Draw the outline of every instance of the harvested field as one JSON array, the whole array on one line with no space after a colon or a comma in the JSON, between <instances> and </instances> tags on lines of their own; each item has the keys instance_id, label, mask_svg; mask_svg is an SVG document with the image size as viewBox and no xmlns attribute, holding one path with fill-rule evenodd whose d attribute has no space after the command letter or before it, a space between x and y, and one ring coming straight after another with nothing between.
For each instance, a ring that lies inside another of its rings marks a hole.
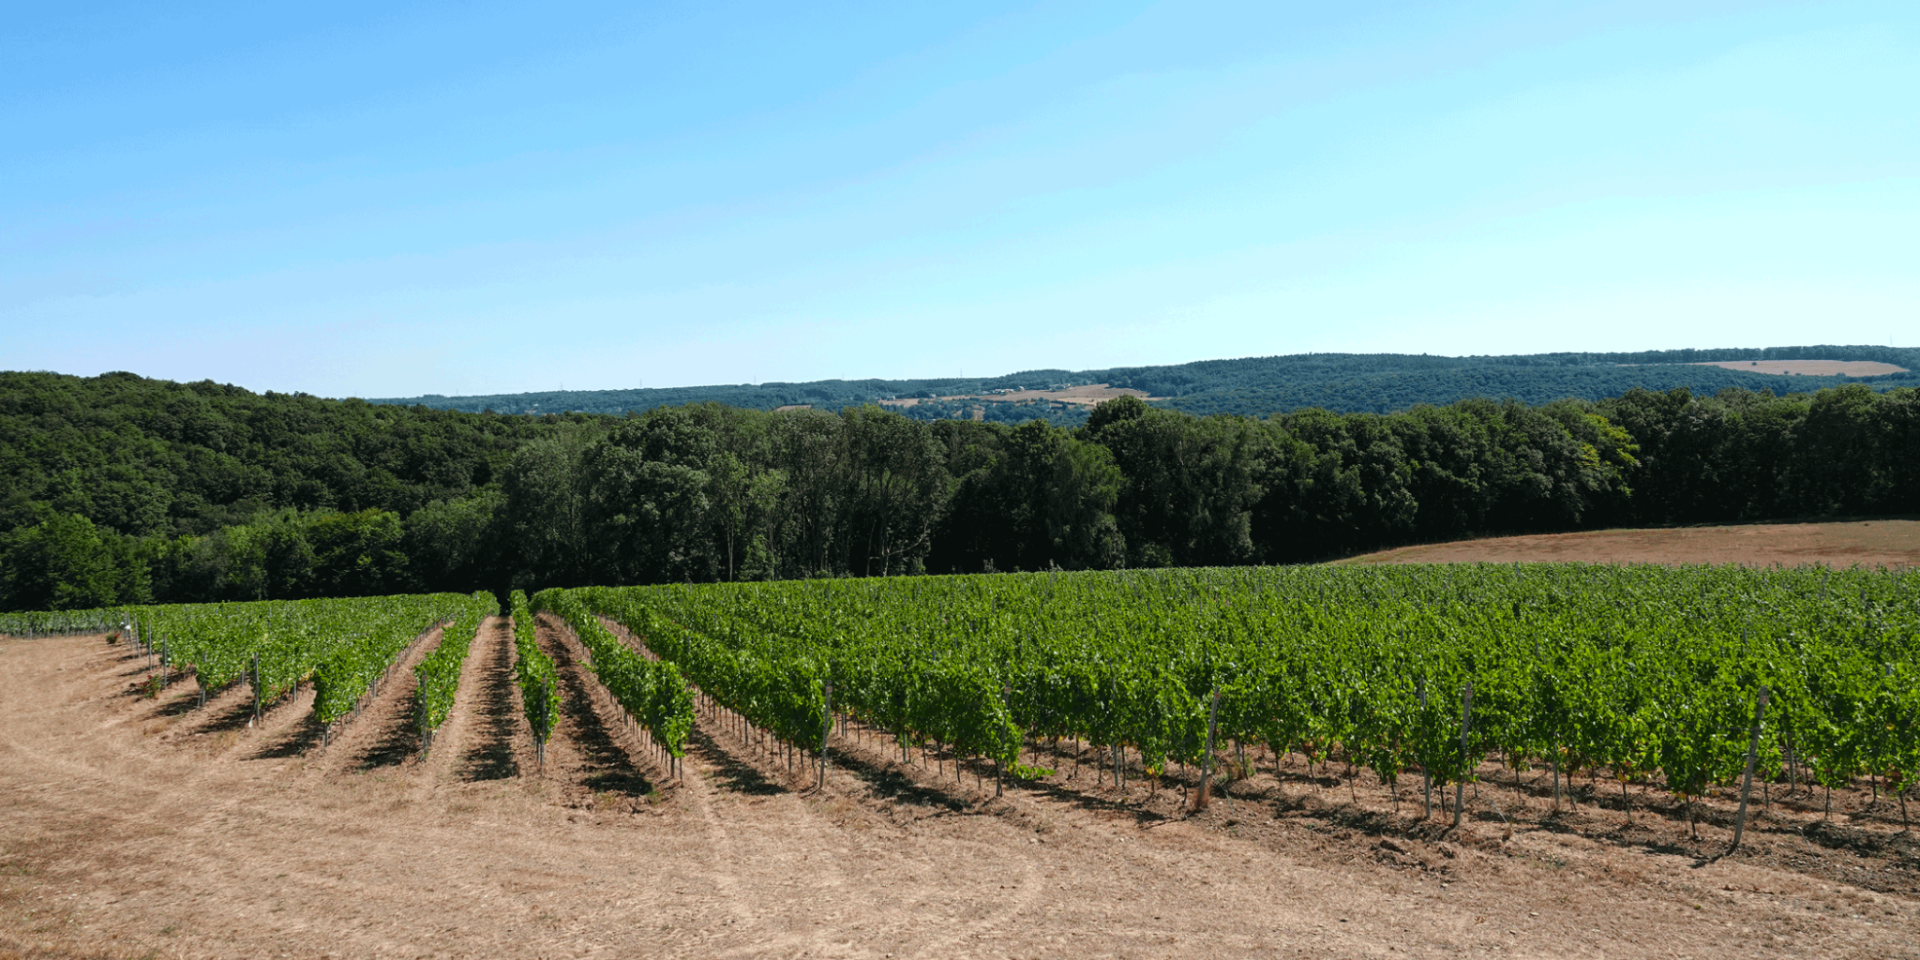
<instances>
[{"instance_id":1,"label":"harvested field","mask_svg":"<svg viewBox=\"0 0 1920 960\"><path fill-rule=\"evenodd\" d=\"M1147 400L1164 399L1149 396L1147 392L1131 388L1118 388L1102 383L1057 390L1026 390L1014 392L987 394L961 394L936 398L944 401L981 400L1016 402L1043 400L1091 408L1105 401L1124 396L1132 396ZM918 398L904 398L880 401L881 405L889 407L909 407L923 402Z\"/></svg>"},{"instance_id":2,"label":"harvested field","mask_svg":"<svg viewBox=\"0 0 1920 960\"><path fill-rule=\"evenodd\" d=\"M1779 375L1804 375L1825 376L1838 375L1861 377L1906 372L1906 368L1879 361L1797 360L1706 361L1695 365L1717 366L1728 369Z\"/></svg>"},{"instance_id":3,"label":"harvested field","mask_svg":"<svg viewBox=\"0 0 1920 960\"><path fill-rule=\"evenodd\" d=\"M1631 529L1503 537L1406 547L1358 556L1337 562L1348 564L1489 562L1494 563L1545 562L1783 565L1903 569L1920 567L1920 519L1876 519L1838 522L1778 523L1723 526Z\"/></svg>"},{"instance_id":4,"label":"harvested field","mask_svg":"<svg viewBox=\"0 0 1920 960\"><path fill-rule=\"evenodd\" d=\"M474 644L453 712L426 760L406 754L404 683L394 683L326 747L313 738L305 693L275 706L258 726L236 690L196 710L191 680L144 697L145 662L97 636L0 643L0 957L711 957L1049 957L1490 955L1591 956L1914 956L1920 949L1920 851L1890 796L1836 790L1828 817L1819 794L1768 784L1740 854L1723 859L1734 803L1724 792L1701 802L1701 839L1689 838L1683 811L1656 785L1579 778L1558 814L1548 771L1484 768L1458 829L1441 812L1425 819L1417 774L1391 789L1366 775L1246 748L1252 770L1202 814L1187 811L1190 770L1156 781L1134 766L1122 787L1095 767L1101 756L1073 743L1029 745L1030 774L996 797L992 771L909 750L855 724L836 734L826 786L728 713L704 705L682 779L671 779L653 751L597 690L577 642L548 622L539 640L560 666L566 702L543 768L537 762L508 669L512 640L503 620L489 619Z\"/></svg>"}]
</instances>

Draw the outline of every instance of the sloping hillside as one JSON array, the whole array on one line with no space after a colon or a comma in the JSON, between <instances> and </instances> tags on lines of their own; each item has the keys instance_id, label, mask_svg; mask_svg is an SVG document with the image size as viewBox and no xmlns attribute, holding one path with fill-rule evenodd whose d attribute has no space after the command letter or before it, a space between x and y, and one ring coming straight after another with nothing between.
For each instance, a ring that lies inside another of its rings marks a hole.
<instances>
[{"instance_id":1,"label":"sloping hillside","mask_svg":"<svg viewBox=\"0 0 1920 960\"><path fill-rule=\"evenodd\" d=\"M1339 412L1382 413L1479 397L1539 404L1570 397L1592 401L1618 396L1635 387L1662 392L1682 387L1701 395L1732 388L1778 393L1806 392L1856 381L1880 389L1920 384L1920 349L1867 346L1805 346L1793 347L1456 357L1392 354L1308 354L1076 371L1029 370L991 378L837 380L592 391L569 391L458 397L431 395L369 401L473 412L530 413L580 412L614 414L706 401L761 411L800 406L831 410L868 403L887 403L914 419L972 418L1015 423L1038 419L1071 426L1084 420L1087 404L1073 402L1073 394L1095 386L1160 398L1156 403L1198 415L1218 413L1258 416L1317 407ZM1815 369L1838 369L1840 363L1873 364L1890 372L1869 376L1806 373L1803 361L1823 361Z\"/></svg>"}]
</instances>

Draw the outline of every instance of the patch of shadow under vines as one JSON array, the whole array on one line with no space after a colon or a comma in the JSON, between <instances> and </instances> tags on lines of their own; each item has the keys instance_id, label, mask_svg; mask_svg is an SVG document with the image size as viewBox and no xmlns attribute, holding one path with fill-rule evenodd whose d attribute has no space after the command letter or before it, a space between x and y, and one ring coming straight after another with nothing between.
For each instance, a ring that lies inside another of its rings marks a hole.
<instances>
[{"instance_id":1,"label":"patch of shadow under vines","mask_svg":"<svg viewBox=\"0 0 1920 960\"><path fill-rule=\"evenodd\" d=\"M916 806L946 809L953 812L961 812L967 809L967 804L947 791L918 783L896 767L872 763L860 757L849 755L837 755L829 754L830 763L847 768L865 782L878 798Z\"/></svg>"},{"instance_id":2,"label":"patch of shadow under vines","mask_svg":"<svg viewBox=\"0 0 1920 960\"><path fill-rule=\"evenodd\" d=\"M231 705L225 713L214 716L199 728L199 733L214 733L245 729L251 724L254 718L254 705L251 698L244 698ZM263 714L269 707L263 704L261 709Z\"/></svg>"},{"instance_id":3,"label":"patch of shadow under vines","mask_svg":"<svg viewBox=\"0 0 1920 960\"><path fill-rule=\"evenodd\" d=\"M483 643L489 660L478 677L480 684L479 715L476 719L476 742L459 759L459 778L467 782L475 782L508 779L519 775L519 769L512 746L518 730L519 712L515 697L515 681L506 650L505 626L496 628L496 635Z\"/></svg>"},{"instance_id":4,"label":"patch of shadow under vines","mask_svg":"<svg viewBox=\"0 0 1920 960\"><path fill-rule=\"evenodd\" d=\"M638 797L650 794L655 788L633 765L627 753L615 742L609 729L592 705L591 692L583 676L587 669L577 662L567 644L554 641L547 650L555 665L562 697L560 707L563 720L570 725L569 737L580 751L589 772L580 783L596 792L612 792Z\"/></svg>"},{"instance_id":5,"label":"patch of shadow under vines","mask_svg":"<svg viewBox=\"0 0 1920 960\"><path fill-rule=\"evenodd\" d=\"M1901 846L1908 848L1904 852L1911 854L1916 846L1912 833L1885 834L1849 827L1826 820L1819 820L1809 824L1799 832L1810 842L1824 848L1845 851L1867 858L1896 859L1902 855Z\"/></svg>"},{"instance_id":6,"label":"patch of shadow under vines","mask_svg":"<svg viewBox=\"0 0 1920 960\"><path fill-rule=\"evenodd\" d=\"M166 668L155 665L150 667L147 663L145 657L139 657L137 665L131 669L118 672L114 676L122 679L154 674L163 672ZM123 660L123 664L127 661Z\"/></svg>"},{"instance_id":7,"label":"patch of shadow under vines","mask_svg":"<svg viewBox=\"0 0 1920 960\"><path fill-rule=\"evenodd\" d=\"M768 779L755 767L718 744L710 735L696 727L689 736L690 753L697 754L702 761L714 770L713 781L718 788L731 792L759 796L775 795L789 792L785 787Z\"/></svg>"},{"instance_id":8,"label":"patch of shadow under vines","mask_svg":"<svg viewBox=\"0 0 1920 960\"><path fill-rule=\"evenodd\" d=\"M198 692L188 692L160 702L152 712L150 718L154 719L179 717L201 708Z\"/></svg>"},{"instance_id":9,"label":"patch of shadow under vines","mask_svg":"<svg viewBox=\"0 0 1920 960\"><path fill-rule=\"evenodd\" d=\"M325 732L325 727L310 710L276 741L265 745L247 758L256 760L271 759L284 759L304 755L322 742Z\"/></svg>"},{"instance_id":10,"label":"patch of shadow under vines","mask_svg":"<svg viewBox=\"0 0 1920 960\"><path fill-rule=\"evenodd\" d=\"M414 695L408 694L402 701L408 706L388 718L376 741L361 758L357 768L363 772L385 767L400 765L410 758L419 754L421 746L421 735L415 720Z\"/></svg>"}]
</instances>

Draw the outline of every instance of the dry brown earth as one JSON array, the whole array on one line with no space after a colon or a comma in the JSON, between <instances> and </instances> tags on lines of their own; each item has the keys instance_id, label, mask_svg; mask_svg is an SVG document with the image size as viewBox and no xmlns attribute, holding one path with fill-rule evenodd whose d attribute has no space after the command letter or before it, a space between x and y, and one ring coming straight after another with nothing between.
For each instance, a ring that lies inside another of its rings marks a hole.
<instances>
[{"instance_id":1,"label":"dry brown earth","mask_svg":"<svg viewBox=\"0 0 1920 960\"><path fill-rule=\"evenodd\" d=\"M1363 555L1338 562L1350 564L1488 562L1494 563L1547 562L1780 565L1789 566L1824 564L1829 566L1901 569L1920 567L1920 519L1874 519L1853 521L1615 530L1503 537L1406 547Z\"/></svg>"},{"instance_id":2,"label":"dry brown earth","mask_svg":"<svg viewBox=\"0 0 1920 960\"><path fill-rule=\"evenodd\" d=\"M1634 785L1631 824L1611 779L1571 786L1578 807L1556 816L1547 772L1486 769L1461 827L1422 817L1417 775L1390 791L1369 777L1250 752L1256 772L1205 813L1186 813L1177 776L1155 789L1136 766L1124 791L1096 777L1093 754L1066 743L1026 757L1056 772L994 792L992 773L899 748L855 725L837 739L825 790L730 715L705 708L682 779L671 780L651 749L594 687L577 643L547 624L540 640L561 666L567 703L543 768L520 716L505 622L482 625L451 717L426 761L405 753L404 682L389 687L341 736L319 746L304 693L275 708L255 727L242 690L197 709L190 679L148 700L139 690L146 664L99 637L0 641L0 959L27 957L1345 957L1349 956L1896 957L1920 955L1920 853L1891 800L1843 790L1826 820L1816 797L1772 787L1742 853L1723 860L1732 799L1708 801L1702 840L1688 838L1683 814L1655 785Z\"/></svg>"},{"instance_id":3,"label":"dry brown earth","mask_svg":"<svg viewBox=\"0 0 1920 960\"><path fill-rule=\"evenodd\" d=\"M948 401L963 400L985 400L1015 402L1034 400L1045 400L1083 406L1090 408L1108 400L1124 396L1132 396L1149 400L1162 398L1151 397L1147 392L1131 388L1116 388L1103 383L1058 390L1033 390L996 394L973 394L944 396L937 399ZM898 407L914 406L922 401L918 398L901 398L903 399L879 401L883 406Z\"/></svg>"},{"instance_id":4,"label":"dry brown earth","mask_svg":"<svg viewBox=\"0 0 1920 960\"><path fill-rule=\"evenodd\" d=\"M1818 375L1823 376L1840 375L1860 377L1906 372L1906 368L1882 362L1868 361L1806 360L1754 360L1750 361L1730 361L1704 362L1696 365L1709 365L1752 372L1785 375Z\"/></svg>"}]
</instances>

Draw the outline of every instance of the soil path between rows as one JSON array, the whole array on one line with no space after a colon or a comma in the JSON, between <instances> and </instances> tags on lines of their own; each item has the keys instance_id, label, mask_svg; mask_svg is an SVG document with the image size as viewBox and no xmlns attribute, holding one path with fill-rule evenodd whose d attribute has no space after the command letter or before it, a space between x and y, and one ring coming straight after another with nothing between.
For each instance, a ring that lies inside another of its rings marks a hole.
<instances>
[{"instance_id":1,"label":"soil path between rows","mask_svg":"<svg viewBox=\"0 0 1920 960\"><path fill-rule=\"evenodd\" d=\"M536 747L525 720L522 696L514 674L514 636L511 618L491 617L476 638L463 669L461 685L447 725L460 730L457 743L448 743L442 753L459 757L455 763L459 780L472 783L512 780L536 767Z\"/></svg>"},{"instance_id":2,"label":"soil path between rows","mask_svg":"<svg viewBox=\"0 0 1920 960\"><path fill-rule=\"evenodd\" d=\"M847 736L823 791L786 776L784 759L734 735L724 717L705 707L679 783L661 783L639 743L595 702L591 675L574 655L562 668L585 713L564 716L546 771L519 761L510 775L476 779L472 759L498 747L513 689L503 621L484 628L448 727L455 739L447 762L343 768L323 750L273 756L276 715L265 730L192 728L128 687L131 659L99 637L0 641L0 891L0 957L740 957L1583 956L1909 956L1920 950L1914 901L1734 860L1697 867L1691 858L1526 828L1505 844L1491 825L1471 823L1422 865L1381 848L1378 837L1325 820L1293 820L1276 804L1243 800L1232 817L1144 817L1130 805L1015 785L997 802L932 783L879 737ZM544 649L576 655L566 638L547 632Z\"/></svg>"},{"instance_id":3,"label":"soil path between rows","mask_svg":"<svg viewBox=\"0 0 1920 960\"><path fill-rule=\"evenodd\" d=\"M510 636L506 619L491 615L479 623L458 677L454 701L446 719L434 733L431 746L422 762L422 778L429 786L461 780L501 779L517 775L518 767L514 751L518 705L512 698L511 670L507 662Z\"/></svg>"},{"instance_id":4,"label":"soil path between rows","mask_svg":"<svg viewBox=\"0 0 1920 960\"><path fill-rule=\"evenodd\" d=\"M631 729L617 705L588 668L589 655L567 629L557 629L549 616L541 615L535 632L542 649L555 661L560 693L559 714L538 775L554 788L558 802L577 807L638 809L652 800L656 783L642 770L651 766L638 732ZM656 768L649 771L658 777L661 772Z\"/></svg>"}]
</instances>

